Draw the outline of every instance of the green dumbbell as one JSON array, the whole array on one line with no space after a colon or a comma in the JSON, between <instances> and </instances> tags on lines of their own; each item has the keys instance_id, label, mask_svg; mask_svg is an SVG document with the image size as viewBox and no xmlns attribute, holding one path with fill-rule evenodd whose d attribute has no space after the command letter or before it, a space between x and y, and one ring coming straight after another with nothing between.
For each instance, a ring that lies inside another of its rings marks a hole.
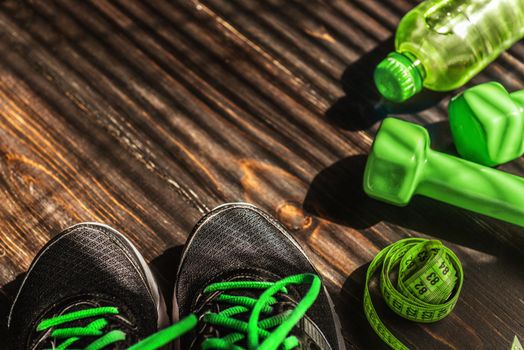
<instances>
[{"instance_id":1,"label":"green dumbbell","mask_svg":"<svg viewBox=\"0 0 524 350\"><path fill-rule=\"evenodd\" d=\"M366 166L364 177L364 190L371 197L393 204L401 206L407 205L414 194L418 194L489 216L519 225L524 227L524 178L510 174L449 155L431 150L428 132L421 126L394 118L385 118L374 141Z\"/></svg>"},{"instance_id":2,"label":"green dumbbell","mask_svg":"<svg viewBox=\"0 0 524 350\"><path fill-rule=\"evenodd\" d=\"M490 82L475 86L466 90L451 100L449 107L449 119L455 144L460 155L464 158L483 165L492 166L502 164L517 158L524 154L524 90L519 91L509 94L501 84L494 82Z\"/></svg>"}]
</instances>

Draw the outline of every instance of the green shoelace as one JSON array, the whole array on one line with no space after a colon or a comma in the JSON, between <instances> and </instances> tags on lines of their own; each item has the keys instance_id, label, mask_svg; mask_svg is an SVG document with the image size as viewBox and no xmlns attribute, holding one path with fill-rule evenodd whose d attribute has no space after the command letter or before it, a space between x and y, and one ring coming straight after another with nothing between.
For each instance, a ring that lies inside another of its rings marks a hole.
<instances>
[{"instance_id":1,"label":"green shoelace","mask_svg":"<svg viewBox=\"0 0 524 350\"><path fill-rule=\"evenodd\" d=\"M384 300L391 309L400 316L413 321L425 323L435 322L444 318L452 311L458 299L463 281L463 271L460 262L454 253L439 241L414 238L407 238L392 244L383 249L372 261L367 271L364 295L364 310L369 323L382 340L392 348L396 350L407 350L408 348L393 335L380 320L372 303L369 288L370 281L375 272L381 267L379 283ZM391 281L391 277L397 268L396 285Z\"/></svg>"},{"instance_id":2,"label":"green shoelace","mask_svg":"<svg viewBox=\"0 0 524 350\"><path fill-rule=\"evenodd\" d=\"M233 332L222 338L208 338L202 344L202 350L213 349L245 350L236 343L247 338L248 350L273 350L280 349L289 350L298 346L300 341L294 336L287 336L315 301L320 291L321 283L319 276L311 274L301 274L288 277L276 282L240 281L215 283L210 285L205 289L206 293L221 292L216 300L232 306L218 313L208 313L203 316L203 322L212 325L231 329ZM126 335L122 330L103 331L109 323L105 317L119 314L117 307L98 307L72 312L44 320L38 324L37 331L46 331L52 328L50 336L56 340L64 340L53 350L66 350L79 340L89 337L94 339L84 350L100 350L117 343L125 341ZM173 341L192 329L197 325L197 315L190 315L177 323L158 332L132 346L127 350L155 350ZM274 313L272 305L278 302L274 296L278 293L287 293L287 285L311 284L310 288L294 309L261 320L261 315L266 315ZM239 289L258 289L263 291L258 299L242 296L225 294L224 292ZM95 319L84 327L59 327L69 323L88 319ZM248 323L233 317L250 312Z\"/></svg>"},{"instance_id":3,"label":"green shoelace","mask_svg":"<svg viewBox=\"0 0 524 350\"><path fill-rule=\"evenodd\" d=\"M109 324L104 316L115 315L119 313L117 308L113 307L97 307L78 311L65 314L44 320L38 324L37 331L43 331L54 328L51 332L50 337L57 339L66 339L55 348L59 350L67 349L77 341L84 337L97 337L85 350L98 350L115 343L125 340L126 336L124 332L117 330L113 330L107 333L104 332L104 328ZM87 319L89 318L94 318L96 319L84 327L77 327L55 328L67 323Z\"/></svg>"},{"instance_id":4,"label":"green shoelace","mask_svg":"<svg viewBox=\"0 0 524 350\"><path fill-rule=\"evenodd\" d=\"M64 339L60 344L53 348L53 350L68 350L75 343L81 339L89 337L94 339L84 350L100 350L117 343L125 341L126 335L122 330L111 330L107 332L103 330L109 323L105 317L112 315L118 315L120 311L115 307L98 307L72 312L44 320L38 324L37 331L45 331L52 328L50 336L56 340ZM190 315L179 322L156 333L129 348L128 350L156 350L172 341L188 331L194 328L197 323L197 319L195 315ZM65 324L86 319L95 319L84 327L71 327L57 328Z\"/></svg>"},{"instance_id":5,"label":"green shoelace","mask_svg":"<svg viewBox=\"0 0 524 350\"><path fill-rule=\"evenodd\" d=\"M321 283L319 276L311 274L301 274L288 277L276 282L239 281L215 283L210 285L205 289L205 293L222 292L215 300L232 306L218 313L208 313L204 315L203 322L212 325L230 328L233 332L221 338L208 338L202 344L202 350L217 349L244 350L241 346L237 345L241 340L246 339L248 350L273 350L280 349L289 350L298 346L300 341L294 336L287 336L315 301L320 291ZM311 284L310 288L294 309L261 320L261 315L268 315L274 312L272 307L277 301L274 296L278 293L287 294L287 285ZM257 289L264 290L258 299L242 296L224 294L224 292L238 289ZM234 317L246 312L251 312L247 323Z\"/></svg>"}]
</instances>

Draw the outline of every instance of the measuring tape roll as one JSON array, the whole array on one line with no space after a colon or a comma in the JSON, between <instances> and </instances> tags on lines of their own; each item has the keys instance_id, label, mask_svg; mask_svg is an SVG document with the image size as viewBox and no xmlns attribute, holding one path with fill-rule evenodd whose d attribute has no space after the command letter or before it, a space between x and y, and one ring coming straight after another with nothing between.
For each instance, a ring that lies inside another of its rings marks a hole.
<instances>
[{"instance_id":1,"label":"measuring tape roll","mask_svg":"<svg viewBox=\"0 0 524 350\"><path fill-rule=\"evenodd\" d=\"M382 295L387 305L397 314L407 319L418 322L427 323L435 322L444 318L452 311L458 299L463 282L463 270L460 262L454 253L439 241L416 238L407 238L392 244L383 249L372 261L367 271L363 302L365 314L370 324L380 338L393 349L409 349L393 335L385 326L379 318L372 302L369 290L369 283L376 271L381 267L379 283ZM396 278L396 287L392 281L392 277Z\"/></svg>"}]
</instances>

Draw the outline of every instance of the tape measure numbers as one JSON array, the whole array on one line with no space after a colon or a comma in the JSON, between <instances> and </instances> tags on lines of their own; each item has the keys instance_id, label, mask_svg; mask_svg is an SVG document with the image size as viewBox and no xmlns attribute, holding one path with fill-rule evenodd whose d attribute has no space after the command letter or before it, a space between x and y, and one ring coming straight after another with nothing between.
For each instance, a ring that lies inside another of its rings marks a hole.
<instances>
[{"instance_id":1,"label":"tape measure numbers","mask_svg":"<svg viewBox=\"0 0 524 350\"><path fill-rule=\"evenodd\" d=\"M382 295L387 305L396 313L404 318L417 322L428 323L439 321L448 315L453 309L458 299L463 283L463 270L460 262L454 253L439 241L416 238L407 238L392 244L383 249L372 261L367 271L363 302L365 314L370 324L380 338L394 350L404 350L409 349L389 331L379 318L372 302L369 290L369 284L376 271L380 269L380 276L379 283Z\"/></svg>"}]
</instances>

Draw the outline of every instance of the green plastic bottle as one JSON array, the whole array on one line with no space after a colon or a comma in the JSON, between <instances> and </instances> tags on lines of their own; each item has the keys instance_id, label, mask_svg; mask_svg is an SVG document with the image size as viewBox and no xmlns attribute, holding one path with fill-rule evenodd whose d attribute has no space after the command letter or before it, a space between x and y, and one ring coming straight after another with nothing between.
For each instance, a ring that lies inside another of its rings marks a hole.
<instances>
[{"instance_id":1,"label":"green plastic bottle","mask_svg":"<svg viewBox=\"0 0 524 350\"><path fill-rule=\"evenodd\" d=\"M376 68L374 76L376 87L386 99L396 102L404 101L421 91L422 87L437 91L449 91L462 86L503 52L524 36L524 0L426 0L405 15L398 26L395 41L396 52L390 53Z\"/></svg>"}]
</instances>

